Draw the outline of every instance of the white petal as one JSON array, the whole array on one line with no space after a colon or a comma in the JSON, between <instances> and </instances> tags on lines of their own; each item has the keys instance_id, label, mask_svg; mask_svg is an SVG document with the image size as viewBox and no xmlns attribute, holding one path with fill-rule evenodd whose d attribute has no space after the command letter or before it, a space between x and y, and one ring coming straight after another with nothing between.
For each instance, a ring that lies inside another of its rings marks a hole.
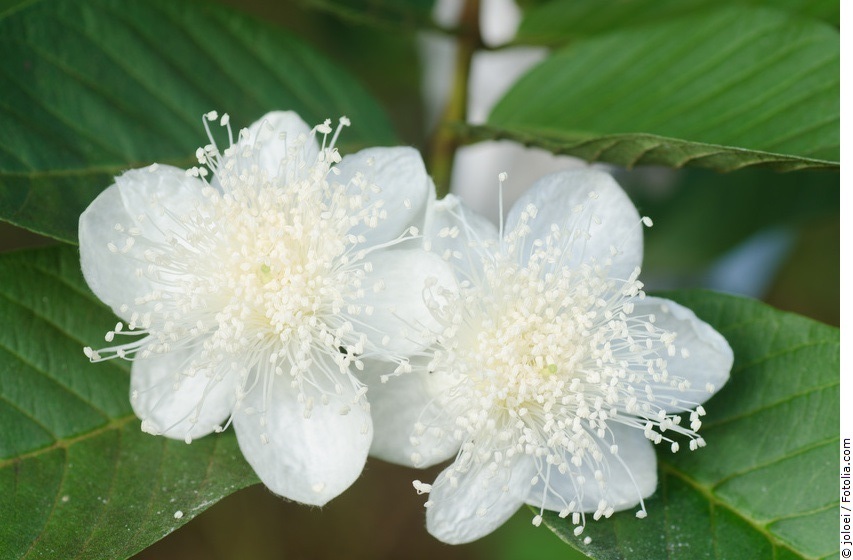
<instances>
[{"instance_id":1,"label":"white petal","mask_svg":"<svg viewBox=\"0 0 853 560\"><path fill-rule=\"evenodd\" d=\"M366 247L386 242L399 236L412 226L422 229L427 209L435 198L435 190L432 180L427 174L423 161L418 151L409 147L398 147L388 148L379 147L362 150L352 155L345 156L337 168L340 173L335 180L347 186L360 173L369 184L376 185L380 190L379 194L368 191L370 202L381 204L387 215L384 220L379 220L375 228L361 223L351 229L350 233L357 235L364 235L367 239ZM353 194L360 192L360 188L353 184L348 189Z\"/></svg>"},{"instance_id":2,"label":"white petal","mask_svg":"<svg viewBox=\"0 0 853 560\"><path fill-rule=\"evenodd\" d=\"M365 369L359 375L368 387L368 394L374 426L374 436L370 454L383 460L402 465L426 468L448 459L456 454L460 444L452 437L453 416L438 407L433 398L436 372L430 375L425 369L427 361L422 359L420 363L414 363L413 371L390 376L384 384L380 377L393 373L397 365L375 360L365 360ZM422 433L417 433L415 427L418 422L424 423L426 428ZM441 429L441 435L435 432L436 428Z\"/></svg>"},{"instance_id":3,"label":"white petal","mask_svg":"<svg viewBox=\"0 0 853 560\"><path fill-rule=\"evenodd\" d=\"M571 253L569 257L564 257L563 264L573 269L582 263L591 263L593 259L600 264L612 259L609 276L626 280L643 261L642 233L639 214L627 195L609 174L591 169L578 169L555 173L544 177L535 183L515 204L507 217L505 234L511 233L518 223L522 213L530 203L536 206L537 216L528 223L531 229L525 244L527 252L533 240L547 238L554 223L560 228L566 247ZM617 251L616 255L612 254L611 247ZM524 262L529 253L524 253Z\"/></svg>"},{"instance_id":4,"label":"white petal","mask_svg":"<svg viewBox=\"0 0 853 560\"><path fill-rule=\"evenodd\" d=\"M498 244L498 231L493 223L464 205L459 198L451 194L434 204L428 215L423 237L432 251L452 264L458 278L472 280L481 274L483 260L488 258Z\"/></svg>"},{"instance_id":5,"label":"white petal","mask_svg":"<svg viewBox=\"0 0 853 560\"><path fill-rule=\"evenodd\" d=\"M460 147L454 158L453 171L451 179L451 191L463 199L470 208L497 223L500 209L509 210L517 200L538 179L548 174L572 168L585 168L589 166L585 161L569 156L559 156L540 148L527 147L508 140L480 142ZM502 171L509 175L502 188L502 197L497 196L498 184L497 178Z\"/></svg>"},{"instance_id":6,"label":"white petal","mask_svg":"<svg viewBox=\"0 0 853 560\"><path fill-rule=\"evenodd\" d=\"M453 474L454 464L447 468L438 476L429 495L431 505L427 510L427 529L430 534L447 544L461 544L474 541L494 531L514 514L523 504L522 492L526 491L533 473L532 466L528 461L517 461L511 469L499 469L495 472L482 468L462 474L457 473L458 483L454 489L447 476Z\"/></svg>"},{"instance_id":7,"label":"white petal","mask_svg":"<svg viewBox=\"0 0 853 560\"><path fill-rule=\"evenodd\" d=\"M670 377L677 377L689 381L689 388L684 391L666 384L651 385L658 404L669 412L681 412L686 408L692 408L706 400L728 381L733 362L733 352L727 341L709 325L700 319L688 308L669 300L653 297L647 297L642 300L636 300L633 316L655 315L655 327L677 334L674 343L676 350L675 356L662 356L667 362L667 369ZM688 404L672 404L673 399ZM687 350L686 358L681 350ZM709 384L714 391L709 391Z\"/></svg>"},{"instance_id":8,"label":"white petal","mask_svg":"<svg viewBox=\"0 0 853 560\"><path fill-rule=\"evenodd\" d=\"M554 466L550 466L550 475L546 472L540 473L538 484L531 487L526 499L527 504L558 512L564 509L573 500L577 499L580 510L586 512L594 512L601 500L606 500L608 505L618 511L635 506L643 499L654 493L657 483L656 457L653 444L643 435L643 430L608 421L608 426L612 432L612 441L608 436L603 440L599 440L599 448L603 455L601 463L596 465L589 457L585 457L581 467L573 467L563 474ZM596 479L595 470L600 470L603 477L601 485ZM611 454L610 447L614 444L618 446L617 454ZM577 477L584 477L582 484ZM548 481L547 492L545 482L546 477Z\"/></svg>"},{"instance_id":9,"label":"white petal","mask_svg":"<svg viewBox=\"0 0 853 560\"><path fill-rule=\"evenodd\" d=\"M155 164L147 167L128 171L117 177L116 181L125 210L134 220L134 225L141 230L143 237L155 243L163 242L168 235L183 231L181 219L203 204L206 200L202 193L204 184L201 180L187 175L185 170L167 165Z\"/></svg>"},{"instance_id":10,"label":"white petal","mask_svg":"<svg viewBox=\"0 0 853 560\"><path fill-rule=\"evenodd\" d=\"M201 194L202 182L186 175L183 170L167 166L155 166L129 171L116 179L116 183L102 192L81 215L78 228L82 271L87 282L94 293L120 316L127 319L131 313L120 311L123 303L140 310L134 303L136 299L152 291L153 285L148 276L142 273L148 265L144 255L146 250L153 248L168 249L164 244L164 234L181 230L176 220L190 212L204 200Z\"/></svg>"},{"instance_id":11,"label":"white petal","mask_svg":"<svg viewBox=\"0 0 853 560\"><path fill-rule=\"evenodd\" d=\"M303 150L303 161L310 165L316 162L319 150L316 140L310 137L311 127L302 120L297 113L290 111L274 111L267 114L247 128L247 136L240 140L240 144L251 146L258 150L258 164L267 174L268 178L278 177L281 168L281 164L293 150Z\"/></svg>"},{"instance_id":12,"label":"white petal","mask_svg":"<svg viewBox=\"0 0 853 560\"><path fill-rule=\"evenodd\" d=\"M407 250L395 249L376 252L369 257L373 270L365 275L362 285L364 292L362 303L373 307L372 315L361 314L360 320L368 325L363 329L373 349L378 352L388 352L400 356L408 355L426 346L430 336L425 329L432 333L441 328L427 307L425 293L428 283L436 282L430 293L437 293L439 288L453 289L456 285L451 267L437 255L418 249Z\"/></svg>"},{"instance_id":13,"label":"white petal","mask_svg":"<svg viewBox=\"0 0 853 560\"><path fill-rule=\"evenodd\" d=\"M131 403L135 413L143 422L143 430L176 439L197 438L210 433L225 423L233 409L236 398L236 381L234 375L226 368L200 368L193 361L199 358L199 354L189 348L137 360L133 364L131 375Z\"/></svg>"},{"instance_id":14,"label":"white petal","mask_svg":"<svg viewBox=\"0 0 853 560\"><path fill-rule=\"evenodd\" d=\"M305 384L305 399L314 399L310 417L305 418L305 406L297 401L297 391L290 386L289 378L275 376L265 381L271 386L264 388L261 382L248 394L235 411L233 423L242 452L261 480L271 491L286 498L311 505L323 505L347 489L359 476L364 466L372 438L372 425L370 414L354 401L356 392L346 380L342 383L342 393L338 396L332 387L327 390L328 404L322 404L320 392Z\"/></svg>"}]
</instances>

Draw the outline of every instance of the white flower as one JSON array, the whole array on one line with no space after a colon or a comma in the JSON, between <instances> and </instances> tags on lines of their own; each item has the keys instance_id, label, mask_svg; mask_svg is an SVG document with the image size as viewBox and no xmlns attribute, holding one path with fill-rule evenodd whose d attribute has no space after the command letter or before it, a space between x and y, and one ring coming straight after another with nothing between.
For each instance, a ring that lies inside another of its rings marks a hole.
<instances>
[{"instance_id":1,"label":"white flower","mask_svg":"<svg viewBox=\"0 0 853 560\"><path fill-rule=\"evenodd\" d=\"M94 361L116 357L132 360L131 403L145 431L188 441L234 424L241 450L263 482L275 493L304 503L322 505L345 490L361 473L374 431L363 386L350 371L362 367L362 357L402 362L394 348L413 350L397 314L429 320L418 285L447 264L420 249L420 241L411 241L434 198L434 188L416 151L409 148L371 148L341 159L334 144L346 119L333 132L329 121L311 129L293 112L273 112L241 132L235 144L226 114L221 119L231 146L220 153L207 124L219 117L211 112L203 118L211 143L195 153L201 166L186 171L161 164L126 172L98 197L80 217L79 231L82 272L93 291L123 319L105 338L115 346L85 353ZM129 342L117 344L113 340L128 335Z\"/></svg>"},{"instance_id":2,"label":"white flower","mask_svg":"<svg viewBox=\"0 0 853 560\"><path fill-rule=\"evenodd\" d=\"M424 351L412 359L412 374L394 375L376 363L368 367L376 432L372 452L385 460L427 466L456 457L431 485L415 481L417 492L428 493L427 529L447 543L466 543L492 532L525 503L541 510L532 522L538 525L545 509L570 517L579 536L590 512L595 519L639 504L638 518L646 516L643 500L654 492L657 483L654 444L667 443L674 453L685 436L692 450L705 444L697 434L704 411L700 404L727 381L733 358L726 340L687 309L671 301L645 296L637 279L642 258L642 218L610 175L588 169L551 174L537 182L510 211L502 239L492 224L468 210L452 195L437 204L425 233L432 250L457 266L458 287L433 286L426 295L436 321L434 355ZM689 426L681 426L681 412L689 413Z\"/></svg>"}]
</instances>

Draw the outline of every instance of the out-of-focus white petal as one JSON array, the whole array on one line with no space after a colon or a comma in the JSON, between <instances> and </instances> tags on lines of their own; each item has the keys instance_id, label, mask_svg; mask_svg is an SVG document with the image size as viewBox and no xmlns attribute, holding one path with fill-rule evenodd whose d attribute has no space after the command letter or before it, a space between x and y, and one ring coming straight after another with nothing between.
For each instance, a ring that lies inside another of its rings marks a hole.
<instances>
[{"instance_id":1,"label":"out-of-focus white petal","mask_svg":"<svg viewBox=\"0 0 853 560\"><path fill-rule=\"evenodd\" d=\"M431 14L434 21L439 25L446 28L451 28L458 25L464 3L457 0L437 0L433 5Z\"/></svg>"},{"instance_id":2,"label":"out-of-focus white petal","mask_svg":"<svg viewBox=\"0 0 853 560\"><path fill-rule=\"evenodd\" d=\"M416 46L419 59L422 61L420 87L424 116L423 123L427 132L432 132L438 124L443 110L448 100L458 47L456 39L444 33L436 31L423 31L416 34Z\"/></svg>"},{"instance_id":3,"label":"out-of-focus white petal","mask_svg":"<svg viewBox=\"0 0 853 560\"><path fill-rule=\"evenodd\" d=\"M452 438L453 418L433 402L431 387L435 382L434 377L441 372L427 373L425 363L415 363L413 371L391 376L397 365L375 360L365 360L365 369L358 376L369 386L368 394L374 426L374 437L370 452L372 456L397 464L425 468L446 460L456 454L460 443ZM423 431L415 429L418 423L424 423ZM382 376L389 376L386 382L381 381ZM441 429L441 433L436 433L436 428Z\"/></svg>"},{"instance_id":4,"label":"out-of-focus white petal","mask_svg":"<svg viewBox=\"0 0 853 560\"><path fill-rule=\"evenodd\" d=\"M135 361L131 373L131 403L135 413L143 422L143 431L176 439L197 438L208 434L224 424L232 411L236 398L236 380L234 374L226 367L206 368L195 362L200 356L195 349L181 349Z\"/></svg>"},{"instance_id":5,"label":"out-of-focus white petal","mask_svg":"<svg viewBox=\"0 0 853 560\"><path fill-rule=\"evenodd\" d=\"M471 63L471 74L469 80L468 110L467 119L472 124L485 124L491 111L509 89L529 70L547 57L549 53L547 48L526 46L514 46L491 51L481 50L474 53ZM538 176L542 176L542 170L537 168ZM509 169L505 168L501 170L510 173ZM452 186L461 186L458 182ZM513 144L522 148L517 142Z\"/></svg>"},{"instance_id":6,"label":"out-of-focus white petal","mask_svg":"<svg viewBox=\"0 0 853 560\"><path fill-rule=\"evenodd\" d=\"M319 147L316 140L310 138L311 127L302 120L297 113L290 111L274 111L268 113L249 127L245 137L240 142L240 146L250 146L258 150L258 162L261 168L266 171L268 179L279 176L282 162L286 160L288 152L294 150L303 150L303 159L309 166L316 162L319 152Z\"/></svg>"},{"instance_id":7,"label":"out-of-focus white petal","mask_svg":"<svg viewBox=\"0 0 853 560\"><path fill-rule=\"evenodd\" d=\"M642 430L613 422L607 422L612 434L612 442L608 435L605 440L598 440L599 448L603 455L602 463L596 466L587 456L580 468L573 468L563 474L554 466L550 466L550 473L544 472L540 474L538 483L530 488L526 498L526 503L549 510L560 512L572 501L578 499L577 507L582 511L589 513L596 511L601 500L606 500L608 506L617 511L633 507L653 493L657 484L656 458L653 445L644 435ZM596 479L595 470L601 470L601 483ZM618 446L617 454L611 453L610 447L614 444Z\"/></svg>"},{"instance_id":8,"label":"out-of-focus white petal","mask_svg":"<svg viewBox=\"0 0 853 560\"><path fill-rule=\"evenodd\" d=\"M472 209L487 217L496 225L499 221L499 199L503 199L503 208L505 214L523 193L537 180L547 174L571 168L588 167L587 163L580 159L569 156L556 155L540 148L527 147L511 141L486 141L460 147L455 156L451 182L451 191L458 196ZM498 175L503 172L508 173L508 178L503 185L502 198L498 196Z\"/></svg>"},{"instance_id":9,"label":"out-of-focus white petal","mask_svg":"<svg viewBox=\"0 0 853 560\"><path fill-rule=\"evenodd\" d=\"M494 47L502 45L510 41L514 38L522 16L521 9L514 0L485 0L480 15L481 34L486 45Z\"/></svg>"},{"instance_id":10,"label":"out-of-focus white petal","mask_svg":"<svg viewBox=\"0 0 853 560\"><path fill-rule=\"evenodd\" d=\"M554 173L539 180L517 201L507 217L505 233L513 232L527 206L531 204L537 208L537 216L529 221L531 231L528 235L522 263L526 261L533 240L546 238L550 233L552 225L558 226L562 234L566 252L560 264L570 269L578 268L582 263L590 263L594 260L600 264L612 259L609 277L626 280L642 262L643 249L642 244L643 239L639 214L627 195L609 174L591 169L579 169Z\"/></svg>"},{"instance_id":11,"label":"out-of-focus white petal","mask_svg":"<svg viewBox=\"0 0 853 560\"><path fill-rule=\"evenodd\" d=\"M534 471L530 462L521 460L516 462L514 467L507 469L501 468L494 472L486 468L482 468L462 474L454 473L452 464L437 477L430 494L430 505L427 510L427 531L440 540L449 544L461 544L474 541L492 532L512 516L524 504L523 494L529 486ZM449 479L448 475L456 475L455 483Z\"/></svg>"},{"instance_id":12,"label":"out-of-focus white petal","mask_svg":"<svg viewBox=\"0 0 853 560\"><path fill-rule=\"evenodd\" d=\"M339 174L334 180L349 186L349 192L355 194L361 190L355 183L361 178L371 185L375 185L381 190L377 194L367 189L368 200L381 205L387 215L372 225L360 224L352 228L350 233L365 236L367 246L383 243L399 236L412 226L422 229L427 208L435 198L434 185L427 173L422 159L418 151L409 147L380 148L364 149L355 154L345 156L337 167Z\"/></svg>"},{"instance_id":13,"label":"out-of-focus white petal","mask_svg":"<svg viewBox=\"0 0 853 560\"><path fill-rule=\"evenodd\" d=\"M441 327L425 305L425 299L441 288L451 289L456 285L452 269L440 256L417 249L395 249L376 252L369 257L373 271L366 273L362 285L364 292L363 304L372 307L372 315L362 313L361 317L365 324L362 328L373 348L381 352L390 351L399 355L408 355L426 346L428 338L423 335L425 328L431 331Z\"/></svg>"},{"instance_id":14,"label":"out-of-focus white petal","mask_svg":"<svg viewBox=\"0 0 853 560\"><path fill-rule=\"evenodd\" d=\"M676 349L675 356L661 356L666 360L669 376L683 379L689 383L689 387L683 391L666 384L656 384L652 386L656 401L666 412L683 412L684 408L701 404L728 381L733 362L733 352L727 341L712 327L700 319L688 308L669 300L653 297L647 297L636 301L633 316L655 316L654 326L676 335L674 342ZM637 389L644 390L644 386Z\"/></svg>"},{"instance_id":15,"label":"out-of-focus white petal","mask_svg":"<svg viewBox=\"0 0 853 560\"><path fill-rule=\"evenodd\" d=\"M142 273L150 266L158 266L145 258L146 250L163 248L167 236L175 232L183 232L180 220L203 202L201 181L186 175L184 171L170 166L153 165L146 168L128 171L116 179L116 183L102 192L80 216L78 230L82 272L87 282L94 293L120 316L127 319L131 312L122 311L121 306L128 305L138 311L147 310L151 305L135 303L136 299L151 292L153 287L150 275Z\"/></svg>"},{"instance_id":16,"label":"out-of-focus white petal","mask_svg":"<svg viewBox=\"0 0 853 560\"><path fill-rule=\"evenodd\" d=\"M355 400L355 391L342 375L342 393L337 395L333 387L324 387L329 404L323 404L321 395L317 389L304 385L305 403L313 399L310 416L306 418L306 404L297 402L297 391L290 387L289 379L278 376L270 376L248 393L234 413L233 424L244 456L266 486L275 493L292 500L312 505L323 505L347 489L359 476L364 466L373 435L371 416ZM330 361L329 368L338 369Z\"/></svg>"},{"instance_id":17,"label":"out-of-focus white petal","mask_svg":"<svg viewBox=\"0 0 853 560\"><path fill-rule=\"evenodd\" d=\"M498 241L498 230L490 221L468 208L455 195L448 195L443 199L437 202L428 215L424 233L424 238L431 251L451 263L459 280L471 279L480 275L484 259L490 258Z\"/></svg>"}]
</instances>

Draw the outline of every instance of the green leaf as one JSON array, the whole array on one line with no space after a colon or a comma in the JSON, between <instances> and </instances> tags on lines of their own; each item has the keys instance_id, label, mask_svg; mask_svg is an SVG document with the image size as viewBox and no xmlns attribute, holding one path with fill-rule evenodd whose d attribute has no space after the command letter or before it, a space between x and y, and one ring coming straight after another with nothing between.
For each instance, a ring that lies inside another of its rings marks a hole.
<instances>
[{"instance_id":1,"label":"green leaf","mask_svg":"<svg viewBox=\"0 0 853 560\"><path fill-rule=\"evenodd\" d=\"M662 294L689 307L726 337L734 350L735 362L729 383L705 405L708 414L701 430L708 447L694 452L684 451L673 454L658 448L660 481L656 493L646 503L649 518L639 521L631 511L614 514L610 519L587 523L584 534L593 538L588 546L572 534L573 526L550 511L544 518L549 527L567 542L595 559L659 558L694 560L702 559L815 558L837 557L838 465L840 390L840 343L837 329L745 299L707 292L692 291Z\"/></svg>"},{"instance_id":2,"label":"green leaf","mask_svg":"<svg viewBox=\"0 0 853 560\"><path fill-rule=\"evenodd\" d=\"M8 16L27 5L40 1L41 0L0 0L0 20Z\"/></svg>"},{"instance_id":3,"label":"green leaf","mask_svg":"<svg viewBox=\"0 0 853 560\"><path fill-rule=\"evenodd\" d=\"M314 46L323 54L356 76L388 113L403 144L420 144L425 136L420 85L421 71L418 62L418 35L410 27L422 19L429 19L429 10L432 0L344 0L348 4L353 4L364 9L356 9L356 17L344 17L337 8L338 1L320 0L321 6L313 0L274 3L262 1L222 0L234 7L250 11L265 21L281 26Z\"/></svg>"},{"instance_id":4,"label":"green leaf","mask_svg":"<svg viewBox=\"0 0 853 560\"><path fill-rule=\"evenodd\" d=\"M398 29L402 28L431 27L431 15L433 0L300 0L300 3L307 7L327 12L350 22Z\"/></svg>"},{"instance_id":5,"label":"green leaf","mask_svg":"<svg viewBox=\"0 0 853 560\"><path fill-rule=\"evenodd\" d=\"M80 274L77 251L69 246L49 249L0 255L0 426L0 558L124 558L155 542L226 495L258 481L238 449L233 432L203 438L190 445L144 434L129 405L129 368L120 360L90 365L81 348L102 336L104 327L116 319L90 292Z\"/></svg>"},{"instance_id":6,"label":"green leaf","mask_svg":"<svg viewBox=\"0 0 853 560\"><path fill-rule=\"evenodd\" d=\"M246 126L272 109L295 109L308 123L347 114L354 125L342 134L342 148L393 143L395 136L383 111L348 74L284 31L215 4L197 1L171 2L164 0L43 0L14 12L0 22L0 89L4 94L0 106L0 130L4 130L4 143L0 148L0 218L75 244L77 217L93 198L111 183L111 178L125 170L156 161L181 165L191 164L195 147L207 143L200 115L212 109L230 113L236 126Z\"/></svg>"},{"instance_id":7,"label":"green leaf","mask_svg":"<svg viewBox=\"0 0 853 560\"><path fill-rule=\"evenodd\" d=\"M625 30L579 42L551 56L516 83L493 110L486 127L473 130L478 137L504 137L593 161L600 160L628 166L639 164L691 165L727 171L758 164L784 170L818 167L837 168L839 156L839 32L813 20L802 21L777 11L745 8L729 8L637 29Z\"/></svg>"},{"instance_id":8,"label":"green leaf","mask_svg":"<svg viewBox=\"0 0 853 560\"><path fill-rule=\"evenodd\" d=\"M840 20L840 3L836 0L726 0L722 3L718 0L553 0L534 7L527 11L515 38L515 43L530 44L561 45L577 39L622 29L654 24L699 12L705 9L725 5L768 6L802 16L821 19L837 27Z\"/></svg>"}]
</instances>

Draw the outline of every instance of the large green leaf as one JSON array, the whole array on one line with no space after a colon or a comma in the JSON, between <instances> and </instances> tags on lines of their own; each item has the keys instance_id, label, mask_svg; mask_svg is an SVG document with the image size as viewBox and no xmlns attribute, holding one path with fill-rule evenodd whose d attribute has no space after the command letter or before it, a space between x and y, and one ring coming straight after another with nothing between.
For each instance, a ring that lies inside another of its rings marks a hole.
<instances>
[{"instance_id":1,"label":"large green leaf","mask_svg":"<svg viewBox=\"0 0 853 560\"><path fill-rule=\"evenodd\" d=\"M836 0L723 0L626 0L552 0L529 9L520 25L516 37L516 43L530 44L562 45L573 40L619 29L647 25L695 13L700 10L725 3L735 5L766 5L800 15L820 18L838 27L840 16L840 3Z\"/></svg>"},{"instance_id":2,"label":"large green leaf","mask_svg":"<svg viewBox=\"0 0 853 560\"><path fill-rule=\"evenodd\" d=\"M422 144L425 135L421 101L420 81L421 71L418 62L418 35L410 27L429 15L430 0L342 0L358 14L349 18L337 9L338 2L322 0L319 6L312 0L302 0L286 2L270 2L266 0L219 0L236 8L249 12L262 19L280 26L313 45L327 57L332 59L358 78L387 112L403 144Z\"/></svg>"},{"instance_id":3,"label":"large green leaf","mask_svg":"<svg viewBox=\"0 0 853 560\"><path fill-rule=\"evenodd\" d=\"M354 124L342 136L343 148L394 142L394 134L383 111L348 74L284 31L217 5L198 1L170 2L166 0L44 0L24 7L0 21L0 92L0 130L4 131L0 155L0 218L68 242L76 242L76 219L87 204L123 170L156 161L189 164L196 147L207 143L200 115L212 109L230 112L236 125L245 126L272 109L293 109L310 123L346 114Z\"/></svg>"},{"instance_id":4,"label":"large green leaf","mask_svg":"<svg viewBox=\"0 0 853 560\"><path fill-rule=\"evenodd\" d=\"M813 20L799 20L783 12L753 8L727 8L636 29L624 30L581 41L551 56L517 82L497 105L488 119L488 126L474 131L479 136L510 138L562 153L629 166L644 163L674 166L693 165L725 171L758 164L786 170L813 167L838 167L839 149L839 34L834 28Z\"/></svg>"},{"instance_id":5,"label":"large green leaf","mask_svg":"<svg viewBox=\"0 0 853 560\"><path fill-rule=\"evenodd\" d=\"M99 339L115 318L91 293L79 273L77 250L65 247L0 255L0 477L0 558L117 558L129 556L179 527L222 497L258 481L238 449L232 432L203 438L190 445L144 434L128 403L128 367L117 361L93 365L83 356L81 348Z\"/></svg>"},{"instance_id":6,"label":"large green leaf","mask_svg":"<svg viewBox=\"0 0 853 560\"><path fill-rule=\"evenodd\" d=\"M689 307L726 337L734 350L735 362L730 382L704 406L709 411L701 431L709 446L698 451L673 454L659 450L660 480L656 493L646 502L649 517L639 521L631 511L616 514L610 519L587 523L585 534L593 539L588 546L572 535L572 526L552 512L545 517L546 523L568 543L596 559L660 558L693 560L704 559L811 559L837 557L838 465L840 391L839 330L799 316L777 311L756 301L705 292L678 292L663 294Z\"/></svg>"}]
</instances>

